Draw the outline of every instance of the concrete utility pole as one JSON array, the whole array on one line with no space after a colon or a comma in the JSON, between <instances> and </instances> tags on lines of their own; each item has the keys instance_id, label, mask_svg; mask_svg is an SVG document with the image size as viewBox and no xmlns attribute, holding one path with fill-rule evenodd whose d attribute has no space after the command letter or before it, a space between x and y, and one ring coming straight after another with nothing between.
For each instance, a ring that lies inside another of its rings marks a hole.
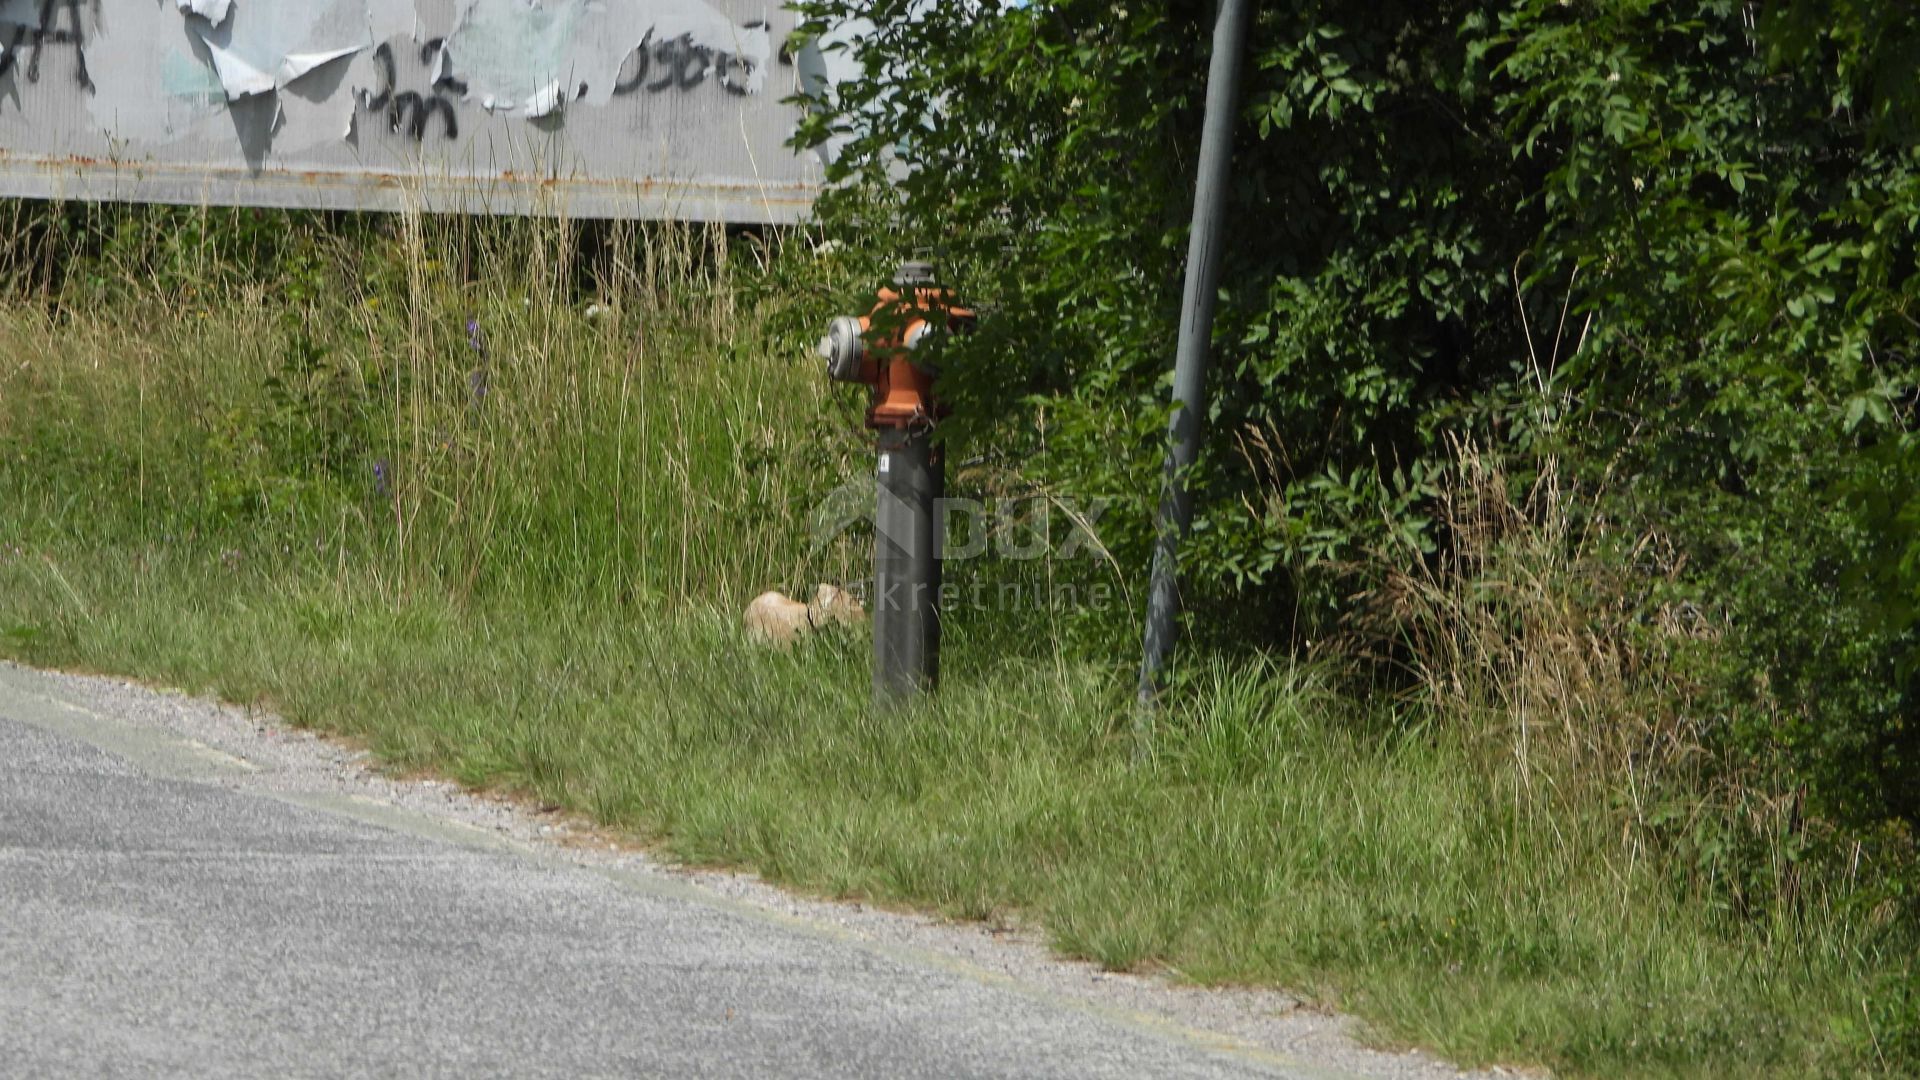
<instances>
[{"instance_id":1,"label":"concrete utility pole","mask_svg":"<svg viewBox=\"0 0 1920 1080\"><path fill-rule=\"evenodd\" d=\"M1136 733L1140 749L1146 747L1160 676L1173 651L1179 610L1178 547L1192 523L1192 501L1186 478L1198 455L1207 407L1206 380L1232 149L1232 130L1237 110L1239 80L1252 0L1220 0L1214 29L1173 387L1174 414L1170 422L1169 446L1158 516L1140 678Z\"/></svg>"}]
</instances>

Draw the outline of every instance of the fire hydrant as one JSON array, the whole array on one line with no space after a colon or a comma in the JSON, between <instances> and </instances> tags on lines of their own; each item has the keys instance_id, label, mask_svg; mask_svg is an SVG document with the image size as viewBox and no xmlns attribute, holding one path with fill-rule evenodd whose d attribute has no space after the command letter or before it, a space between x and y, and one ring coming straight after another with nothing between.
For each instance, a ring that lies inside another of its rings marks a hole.
<instances>
[{"instance_id":1,"label":"fire hydrant","mask_svg":"<svg viewBox=\"0 0 1920 1080\"><path fill-rule=\"evenodd\" d=\"M938 683L942 533L937 503L944 496L945 466L942 452L931 443L934 427L945 411L932 394L935 373L921 361L919 350L933 333L962 330L972 324L974 313L953 303L950 294L936 285L931 264L910 261L900 264L891 289L879 289L877 304L866 317L834 317L819 348L831 380L866 384L871 392L866 424L877 432L874 584L871 599L874 639L873 680L876 700L933 689Z\"/></svg>"}]
</instances>

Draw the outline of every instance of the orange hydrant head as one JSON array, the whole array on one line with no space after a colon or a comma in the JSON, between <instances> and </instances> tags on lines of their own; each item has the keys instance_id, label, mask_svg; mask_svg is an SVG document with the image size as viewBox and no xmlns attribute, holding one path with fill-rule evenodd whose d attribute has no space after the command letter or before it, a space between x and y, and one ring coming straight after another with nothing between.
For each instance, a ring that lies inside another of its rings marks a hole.
<instances>
[{"instance_id":1,"label":"orange hydrant head","mask_svg":"<svg viewBox=\"0 0 1920 1080\"><path fill-rule=\"evenodd\" d=\"M936 330L957 331L972 323L974 312L954 305L948 292L933 285L931 269L926 263L903 263L893 288L878 289L876 306L863 318L835 317L819 349L827 361L828 375L835 380L866 383L872 390L872 403L866 416L869 428L905 428L934 423L943 412L932 394L934 374L915 357L918 347Z\"/></svg>"}]
</instances>

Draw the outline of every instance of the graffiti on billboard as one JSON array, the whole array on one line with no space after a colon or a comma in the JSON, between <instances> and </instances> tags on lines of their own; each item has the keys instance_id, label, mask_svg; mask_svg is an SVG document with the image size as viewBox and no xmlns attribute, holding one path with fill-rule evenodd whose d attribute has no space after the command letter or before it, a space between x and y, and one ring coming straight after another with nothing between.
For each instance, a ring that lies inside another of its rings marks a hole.
<instances>
[{"instance_id":1,"label":"graffiti on billboard","mask_svg":"<svg viewBox=\"0 0 1920 1080\"><path fill-rule=\"evenodd\" d=\"M0 0L0 193L98 197L103 183L127 197L182 201L194 188L221 201L393 207L395 184L412 176L428 194L479 185L514 202L530 183L579 197L584 212L644 216L648 211L618 205L644 187L656 203L672 189L721 198L729 212L693 204L690 215L775 220L797 217L819 183L819 162L786 146L797 116L797 76L782 44L795 19L785 9L704 0L198 0ZM286 181L308 178L306 195Z\"/></svg>"}]
</instances>

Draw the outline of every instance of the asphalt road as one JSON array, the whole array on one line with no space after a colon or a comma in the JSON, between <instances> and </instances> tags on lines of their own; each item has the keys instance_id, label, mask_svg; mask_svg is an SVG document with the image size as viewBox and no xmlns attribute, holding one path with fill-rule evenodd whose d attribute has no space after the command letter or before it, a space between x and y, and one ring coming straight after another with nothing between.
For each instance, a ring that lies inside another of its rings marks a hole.
<instances>
[{"instance_id":1,"label":"asphalt road","mask_svg":"<svg viewBox=\"0 0 1920 1080\"><path fill-rule=\"evenodd\" d=\"M747 906L663 875L615 874L398 807L326 790L276 789L240 782L254 767L176 734L60 701L36 674L0 664L0 1076L543 1076L1206 1077L1342 1075L1187 1032L1136 1022L1035 990Z\"/></svg>"}]
</instances>

